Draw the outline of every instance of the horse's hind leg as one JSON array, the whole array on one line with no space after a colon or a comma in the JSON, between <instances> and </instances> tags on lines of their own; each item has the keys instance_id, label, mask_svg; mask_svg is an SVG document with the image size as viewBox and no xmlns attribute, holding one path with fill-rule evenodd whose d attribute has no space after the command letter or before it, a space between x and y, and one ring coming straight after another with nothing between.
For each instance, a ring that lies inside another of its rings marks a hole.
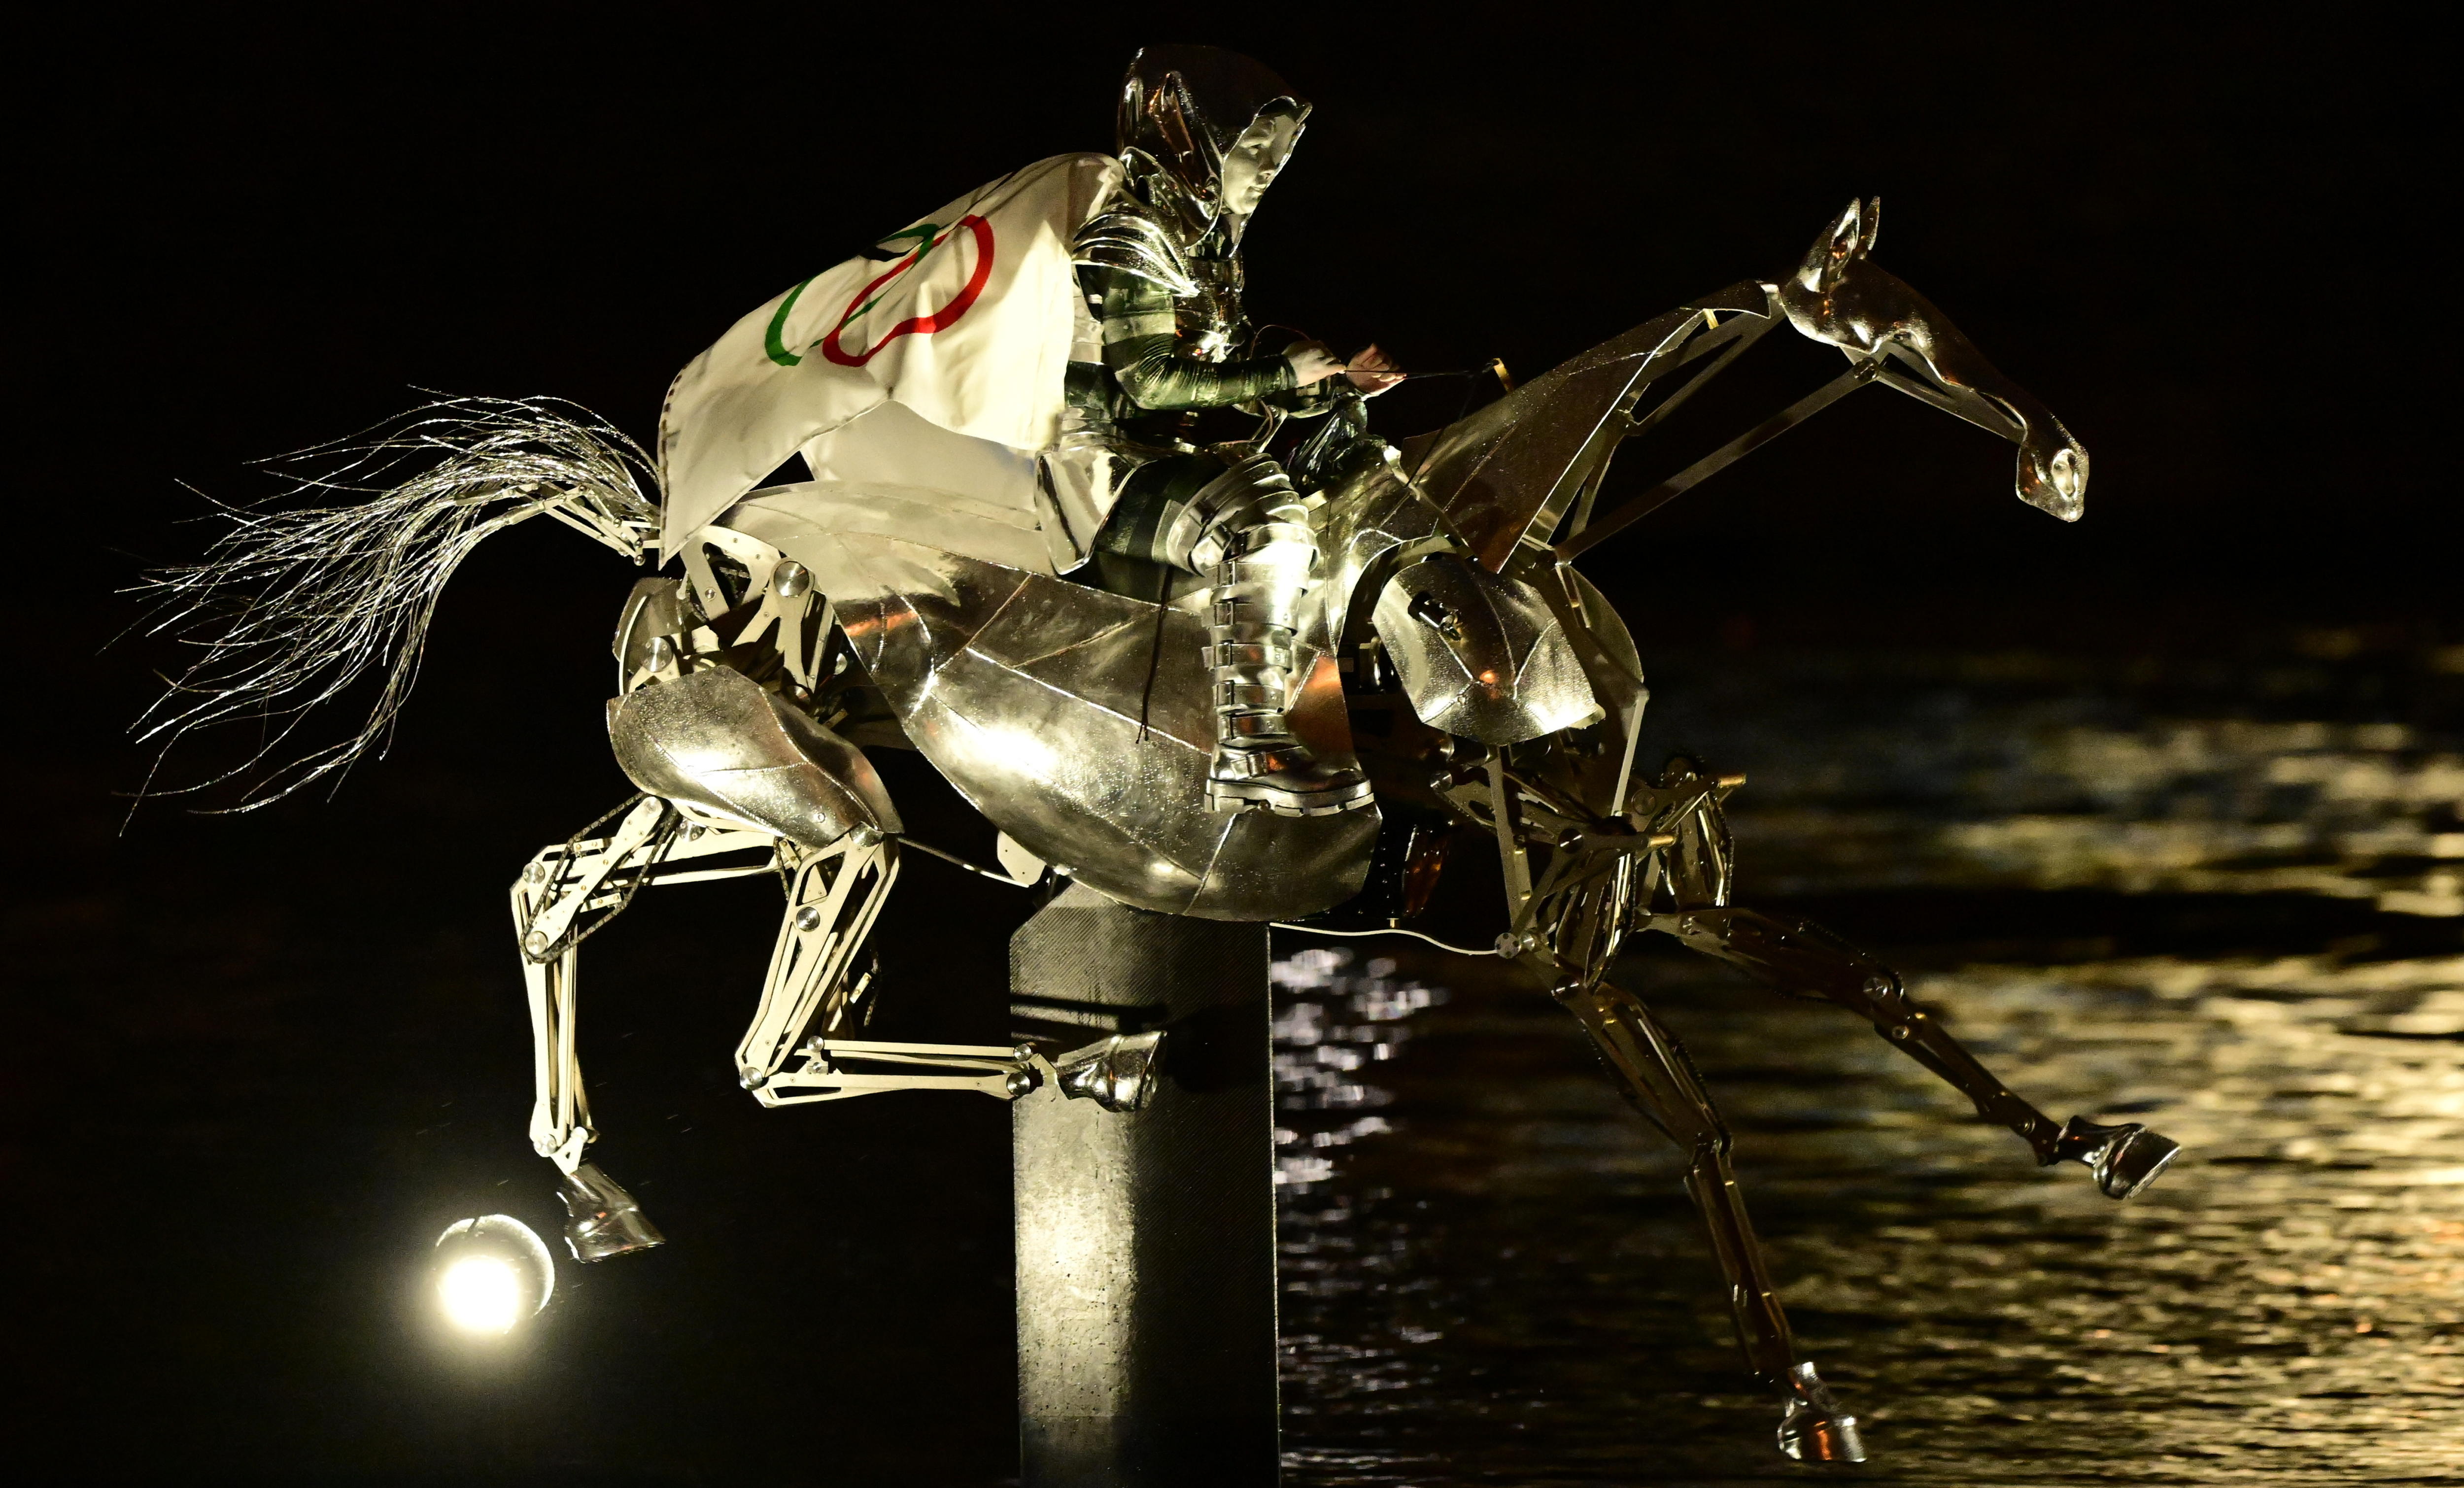
<instances>
[{"instance_id":1,"label":"horse's hind leg","mask_svg":"<svg viewBox=\"0 0 2464 1488\"><path fill-rule=\"evenodd\" d=\"M781 1077L781 1064L801 1051L804 1036L818 1018L823 1038L841 1034L869 987L869 974L856 971L858 959L898 874L896 841L869 832L849 832L828 846L807 852L789 883L784 915L757 1012L736 1053L740 1083L765 1106L795 1103L806 1077L800 1072Z\"/></svg>"},{"instance_id":2,"label":"horse's hind leg","mask_svg":"<svg viewBox=\"0 0 2464 1488\"><path fill-rule=\"evenodd\" d=\"M2073 1159L2089 1166L2101 1191L2117 1199L2128 1197L2151 1184L2178 1151L2178 1145L2136 1123L2106 1128L2075 1117L2061 1126L2009 1090L1949 1034L1908 999L1899 975L1862 951L1809 921L1782 922L1749 909L1724 908L1654 917L1650 927L1671 933L1691 949L1732 965L1786 994L1828 999L1867 1018L1881 1035L1970 1099L1981 1116L2010 1128L2028 1142L2043 1166Z\"/></svg>"},{"instance_id":3,"label":"horse's hind leg","mask_svg":"<svg viewBox=\"0 0 2464 1488\"><path fill-rule=\"evenodd\" d=\"M622 813L614 831L605 838L578 838L544 848L530 861L510 892L523 961L533 1028L536 1096L530 1127L533 1146L565 1174L559 1194L568 1212L566 1239L578 1260L589 1261L662 1244L663 1238L627 1193L582 1155L596 1136L578 1061L577 1038L578 943L627 908L638 888L658 881L726 876L738 871L768 871L768 861L749 869L684 866L677 862L749 848L769 856L770 839L754 833L685 825L664 799L645 797L585 829L586 834Z\"/></svg>"},{"instance_id":4,"label":"horse's hind leg","mask_svg":"<svg viewBox=\"0 0 2464 1488\"><path fill-rule=\"evenodd\" d=\"M525 867L510 893L521 951L534 1035L535 1100L530 1129L534 1148L565 1174L559 1195L567 1210L566 1240L578 1259L589 1261L662 1244L664 1238L625 1191L581 1154L594 1138L577 1050L578 943L587 931L579 923L586 908L620 908L674 834L673 811L661 799L644 799L632 805L607 839L577 839L542 849Z\"/></svg>"},{"instance_id":5,"label":"horse's hind leg","mask_svg":"<svg viewBox=\"0 0 2464 1488\"><path fill-rule=\"evenodd\" d=\"M1729 1134L1679 1042L1635 996L1612 985L1571 982L1559 990L1558 998L1581 1020L1626 1097L1651 1123L1690 1154L1685 1186L1704 1218L1729 1289L1733 1321L1750 1368L1787 1401L1777 1443L1789 1456L1805 1461L1860 1461L1865 1459L1854 1416L1842 1414L1811 1362L1800 1360L1731 1169Z\"/></svg>"}]
</instances>

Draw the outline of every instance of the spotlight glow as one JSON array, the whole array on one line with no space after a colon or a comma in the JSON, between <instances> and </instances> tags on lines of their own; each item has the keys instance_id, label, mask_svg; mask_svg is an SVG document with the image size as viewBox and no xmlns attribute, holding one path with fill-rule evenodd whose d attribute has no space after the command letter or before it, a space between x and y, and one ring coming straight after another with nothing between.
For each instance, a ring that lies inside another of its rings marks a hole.
<instances>
[{"instance_id":1,"label":"spotlight glow","mask_svg":"<svg viewBox=\"0 0 2464 1488\"><path fill-rule=\"evenodd\" d=\"M494 1256L469 1256L448 1266L439 1280L438 1296L450 1322L466 1331L501 1334L509 1331L523 1316L521 1280L511 1264Z\"/></svg>"},{"instance_id":2,"label":"spotlight glow","mask_svg":"<svg viewBox=\"0 0 2464 1488\"><path fill-rule=\"evenodd\" d=\"M438 1303L448 1323L466 1333L488 1336L506 1335L545 1305L554 1285L554 1261L542 1240L525 1225L508 1215L495 1214L462 1220L448 1228L436 1242L432 1265Z\"/></svg>"}]
</instances>

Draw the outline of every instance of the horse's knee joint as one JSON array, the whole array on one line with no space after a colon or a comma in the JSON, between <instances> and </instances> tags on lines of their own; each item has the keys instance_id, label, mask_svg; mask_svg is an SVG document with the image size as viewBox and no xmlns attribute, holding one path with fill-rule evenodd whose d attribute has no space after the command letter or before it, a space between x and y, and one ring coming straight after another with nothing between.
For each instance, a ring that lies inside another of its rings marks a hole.
<instances>
[{"instance_id":1,"label":"horse's knee joint","mask_svg":"<svg viewBox=\"0 0 2464 1488\"><path fill-rule=\"evenodd\" d=\"M1904 1017L1912 1012L1904 987L1898 974L1886 969L1879 969L1865 975L1858 990L1861 997L1878 1012L1895 1018Z\"/></svg>"}]
</instances>

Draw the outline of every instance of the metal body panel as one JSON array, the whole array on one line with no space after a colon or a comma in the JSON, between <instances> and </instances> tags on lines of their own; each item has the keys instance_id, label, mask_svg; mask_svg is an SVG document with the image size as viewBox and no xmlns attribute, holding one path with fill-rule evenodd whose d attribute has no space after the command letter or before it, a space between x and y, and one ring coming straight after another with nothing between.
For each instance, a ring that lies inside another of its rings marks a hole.
<instances>
[{"instance_id":1,"label":"metal body panel","mask_svg":"<svg viewBox=\"0 0 2464 1488\"><path fill-rule=\"evenodd\" d=\"M1317 513L1322 577L1309 602L1319 612L1321 625L1340 650L1368 635L1372 610L1386 581L1405 561L1425 552L1461 552L1447 536L1443 516L1434 505L1416 492L1398 467L1391 464L1371 469L1338 485Z\"/></svg>"},{"instance_id":2,"label":"metal body panel","mask_svg":"<svg viewBox=\"0 0 2464 1488\"><path fill-rule=\"evenodd\" d=\"M874 771L861 751L732 668L712 666L677 679L643 688L608 704L609 739L620 767L645 792L699 808L713 816L818 849L858 828L882 836L901 831L900 819Z\"/></svg>"},{"instance_id":3,"label":"metal body panel","mask_svg":"<svg viewBox=\"0 0 2464 1488\"><path fill-rule=\"evenodd\" d=\"M1601 819L1622 816L1627 808L1641 721L1650 697L1639 651L1624 621L1595 585L1573 566L1560 564L1533 577L1534 585L1556 612L1565 637L1579 661L1602 715L1591 728L1593 738L1569 737L1573 747L1553 752L1545 775L1573 800Z\"/></svg>"},{"instance_id":4,"label":"metal body panel","mask_svg":"<svg viewBox=\"0 0 2464 1488\"><path fill-rule=\"evenodd\" d=\"M1352 896L1364 881L1378 821L1373 811L1319 819L1212 812L1204 795L1216 722L1205 672L1196 666L1207 639L1200 618L1048 577L881 535L827 531L795 510L791 494L771 494L738 505L719 524L759 538L803 562L832 600L844 636L917 749L994 824L1030 852L1112 898L1146 909L1222 920L1280 920L1313 913ZM1327 646L1322 626L1296 642L1309 672Z\"/></svg>"},{"instance_id":5,"label":"metal body panel","mask_svg":"<svg viewBox=\"0 0 2464 1488\"><path fill-rule=\"evenodd\" d=\"M1496 745L1513 744L1595 721L1602 712L1559 618L1533 585L1485 571L1462 558L1441 553L1406 564L1381 590L1372 622L1421 721L1450 733Z\"/></svg>"}]
</instances>

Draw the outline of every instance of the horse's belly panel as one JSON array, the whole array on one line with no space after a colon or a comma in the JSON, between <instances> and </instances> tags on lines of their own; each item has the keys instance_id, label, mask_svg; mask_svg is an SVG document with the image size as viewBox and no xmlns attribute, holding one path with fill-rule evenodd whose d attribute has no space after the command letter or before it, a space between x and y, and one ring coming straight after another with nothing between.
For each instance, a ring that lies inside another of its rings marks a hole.
<instances>
[{"instance_id":1,"label":"horse's belly panel","mask_svg":"<svg viewBox=\"0 0 2464 1488\"><path fill-rule=\"evenodd\" d=\"M1217 919L1261 921L1307 915L1351 897L1364 881L1378 822L1374 811L1313 819L1216 815L1203 802L1214 723L1200 657L1206 634L1196 617L1157 607L1051 578L940 553L930 563L935 582L834 597L850 634L864 635L867 666L919 751L997 826L1046 862L1067 865L1080 882L1137 908ZM887 543L872 569L915 572L917 559ZM837 537L852 557L879 538Z\"/></svg>"}]
</instances>

